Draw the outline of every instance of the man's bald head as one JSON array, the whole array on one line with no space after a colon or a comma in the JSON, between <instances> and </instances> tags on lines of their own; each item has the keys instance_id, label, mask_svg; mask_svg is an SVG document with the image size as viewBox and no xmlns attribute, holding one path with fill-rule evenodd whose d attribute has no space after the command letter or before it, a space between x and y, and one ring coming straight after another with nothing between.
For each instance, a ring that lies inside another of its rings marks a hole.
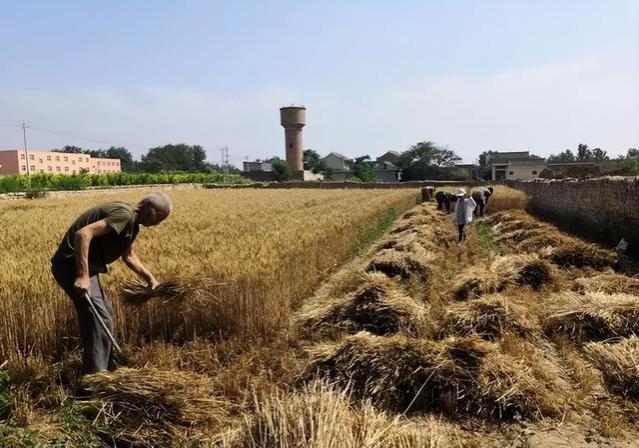
<instances>
[{"instance_id":1,"label":"man's bald head","mask_svg":"<svg viewBox=\"0 0 639 448\"><path fill-rule=\"evenodd\" d=\"M145 226L153 226L158 224L169 216L172 210L172 202L169 196L160 191L153 192L143 197L137 206L138 218L138 222Z\"/></svg>"}]
</instances>

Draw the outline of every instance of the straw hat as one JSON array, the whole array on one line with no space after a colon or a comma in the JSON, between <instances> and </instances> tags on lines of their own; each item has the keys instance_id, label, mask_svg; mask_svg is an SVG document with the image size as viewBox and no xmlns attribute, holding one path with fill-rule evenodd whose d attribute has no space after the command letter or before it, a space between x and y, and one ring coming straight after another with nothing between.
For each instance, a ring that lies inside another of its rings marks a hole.
<instances>
[{"instance_id":1,"label":"straw hat","mask_svg":"<svg viewBox=\"0 0 639 448\"><path fill-rule=\"evenodd\" d=\"M456 196L465 196L466 194L466 192L464 188L459 188L457 191Z\"/></svg>"}]
</instances>

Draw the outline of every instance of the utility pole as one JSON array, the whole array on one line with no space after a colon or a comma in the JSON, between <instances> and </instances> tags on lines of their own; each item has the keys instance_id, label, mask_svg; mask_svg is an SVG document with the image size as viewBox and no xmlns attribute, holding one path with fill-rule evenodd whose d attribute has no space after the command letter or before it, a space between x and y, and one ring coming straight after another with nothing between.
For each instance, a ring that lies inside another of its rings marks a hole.
<instances>
[{"instance_id":1,"label":"utility pole","mask_svg":"<svg viewBox=\"0 0 639 448\"><path fill-rule=\"evenodd\" d=\"M225 146L221 148L222 160L223 182L226 183L228 170L229 166L229 147Z\"/></svg>"},{"instance_id":2,"label":"utility pole","mask_svg":"<svg viewBox=\"0 0 639 448\"><path fill-rule=\"evenodd\" d=\"M21 126L23 131L23 137L24 149L26 168L27 176L31 175L30 174L30 171L28 154L27 145L26 134L26 130L29 126L27 125L23 122Z\"/></svg>"}]
</instances>

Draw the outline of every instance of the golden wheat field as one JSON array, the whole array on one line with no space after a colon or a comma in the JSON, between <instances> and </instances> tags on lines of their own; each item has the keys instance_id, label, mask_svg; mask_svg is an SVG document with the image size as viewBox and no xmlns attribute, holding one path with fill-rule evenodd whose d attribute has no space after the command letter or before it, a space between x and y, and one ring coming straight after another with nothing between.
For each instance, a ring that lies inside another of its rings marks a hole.
<instances>
[{"instance_id":1,"label":"golden wheat field","mask_svg":"<svg viewBox=\"0 0 639 448\"><path fill-rule=\"evenodd\" d=\"M118 301L124 281L133 276L117 265L107 279L107 291L115 303L117 338L124 344L120 370L80 377L75 318L70 305L48 274L48 258L69 222L86 207L114 196L0 202L3 256L0 267L0 361L9 377L0 377L0 446L87 446L274 448L382 448L636 446L639 388L639 301L637 279L615 271L618 261L615 253L571 236L523 212L524 194L498 186L484 216L468 228L466 242L458 249L453 219L430 203L417 205L417 190L200 190L171 192L175 205L173 216L157 228L143 229L136 244L138 253L159 279L174 279L184 287L184 300L174 303L153 302L134 309ZM94 391L87 399L75 400L72 392L81 383ZM127 193L116 198L133 201L141 194Z\"/></svg>"}]
</instances>

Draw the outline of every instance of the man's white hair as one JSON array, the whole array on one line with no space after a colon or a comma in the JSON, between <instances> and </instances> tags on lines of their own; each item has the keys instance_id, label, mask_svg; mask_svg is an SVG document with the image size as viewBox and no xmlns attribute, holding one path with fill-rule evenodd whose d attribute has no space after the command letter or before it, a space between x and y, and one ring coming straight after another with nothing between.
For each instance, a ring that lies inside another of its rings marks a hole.
<instances>
[{"instance_id":1,"label":"man's white hair","mask_svg":"<svg viewBox=\"0 0 639 448\"><path fill-rule=\"evenodd\" d=\"M162 213L168 216L172 210L172 202L169 196L164 193L160 191L156 191L158 192L153 192L143 197L140 203L149 206Z\"/></svg>"}]
</instances>

